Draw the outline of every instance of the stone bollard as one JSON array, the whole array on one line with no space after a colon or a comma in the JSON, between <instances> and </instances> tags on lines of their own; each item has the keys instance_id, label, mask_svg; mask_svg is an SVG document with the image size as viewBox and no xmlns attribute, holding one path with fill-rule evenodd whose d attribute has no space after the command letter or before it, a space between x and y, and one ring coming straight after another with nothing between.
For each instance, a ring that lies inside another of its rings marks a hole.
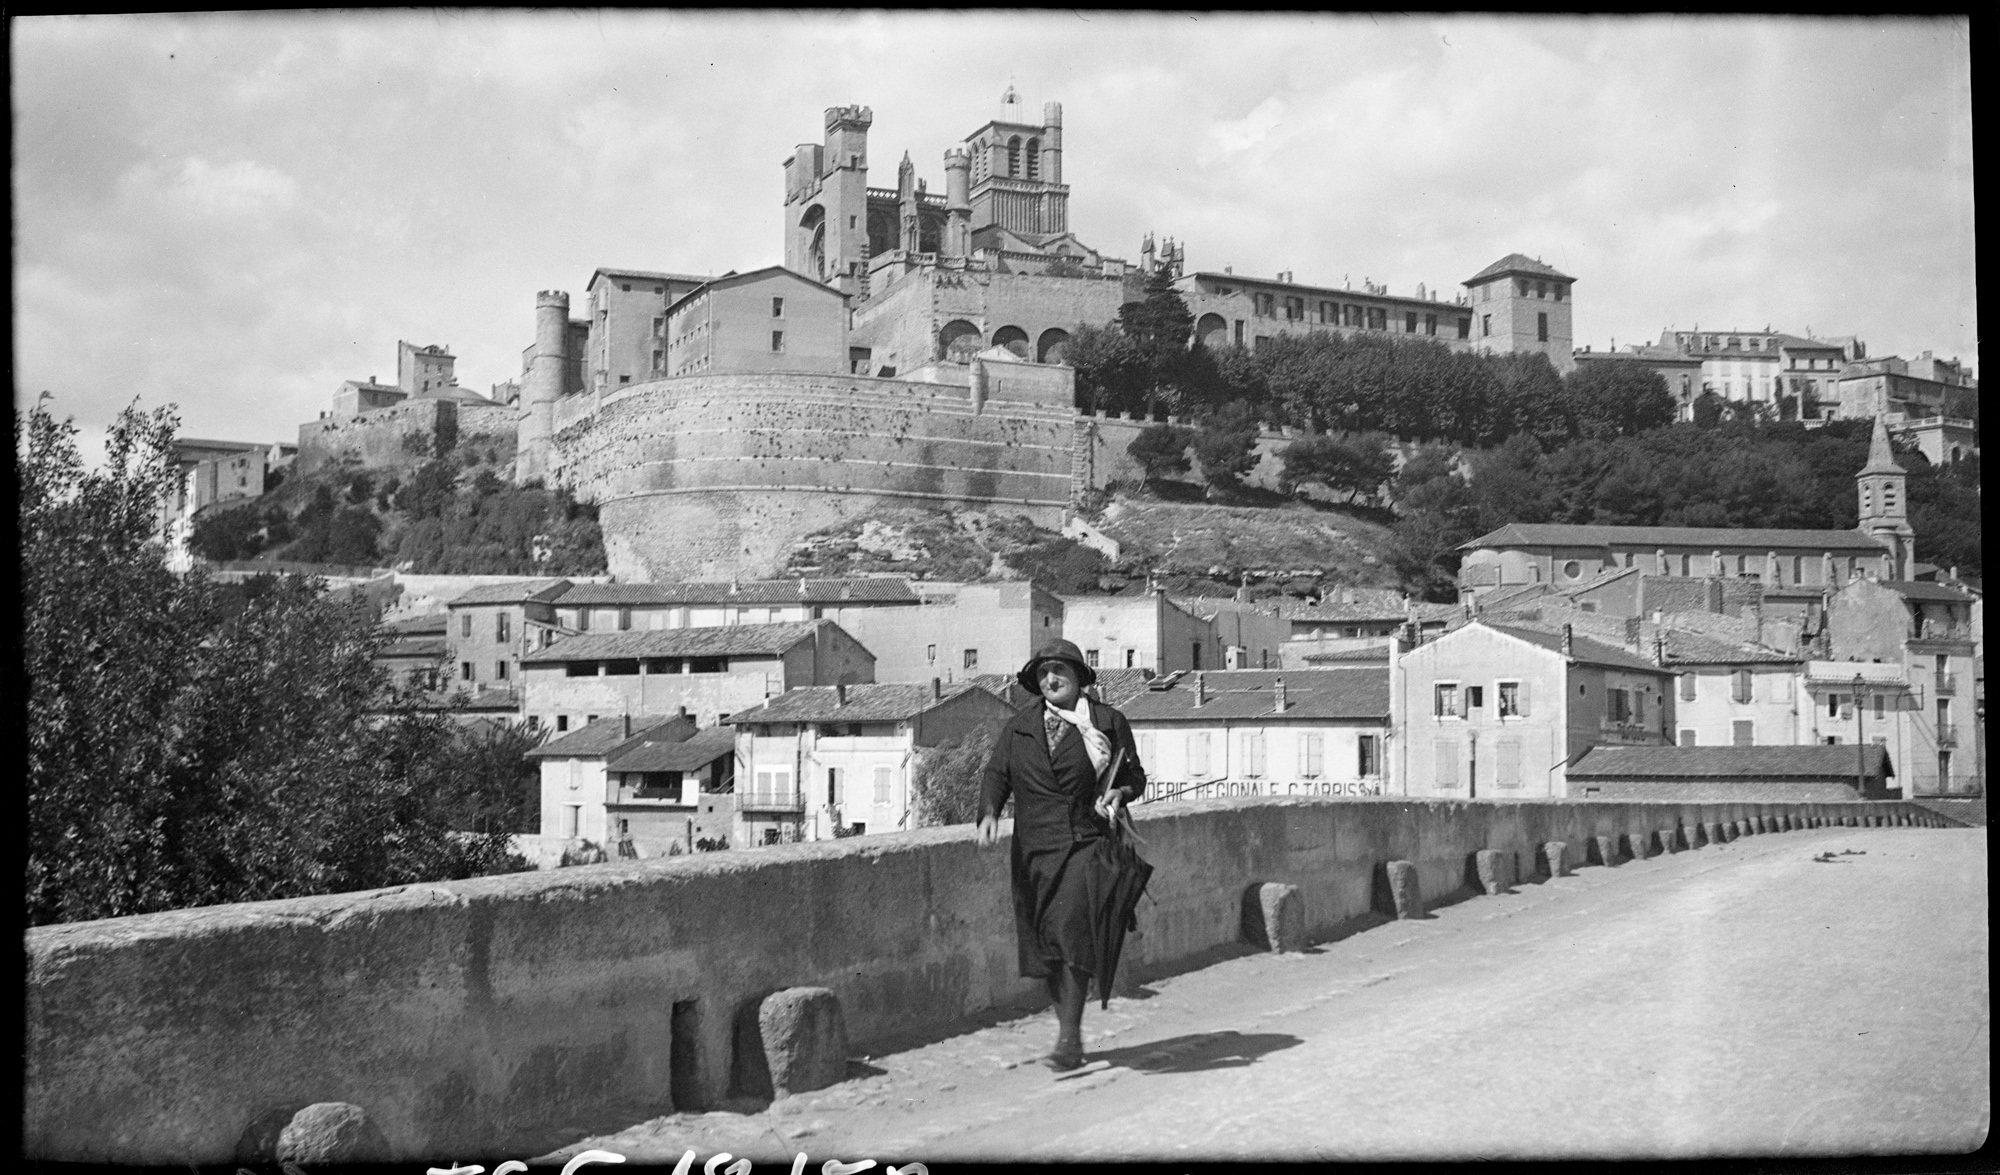
<instances>
[{"instance_id":1,"label":"stone bollard","mask_svg":"<svg viewBox=\"0 0 2000 1175\"><path fill-rule=\"evenodd\" d=\"M1726 843L1726 835L1720 822L1710 822L1705 825L1707 843L1711 845L1718 845Z\"/></svg>"},{"instance_id":2,"label":"stone bollard","mask_svg":"<svg viewBox=\"0 0 2000 1175\"><path fill-rule=\"evenodd\" d=\"M1685 825L1685 838L1687 847L1691 850L1700 848L1709 843L1707 835L1702 824L1698 822Z\"/></svg>"},{"instance_id":3,"label":"stone bollard","mask_svg":"<svg viewBox=\"0 0 2000 1175\"><path fill-rule=\"evenodd\" d=\"M1668 854L1673 854L1682 851L1681 831L1677 828L1662 831L1658 834L1662 851Z\"/></svg>"},{"instance_id":4,"label":"stone bollard","mask_svg":"<svg viewBox=\"0 0 2000 1175\"><path fill-rule=\"evenodd\" d=\"M1592 838L1591 843L1596 852L1598 863L1607 867L1617 865L1619 858L1619 851L1616 837L1608 836L1597 836Z\"/></svg>"},{"instance_id":5,"label":"stone bollard","mask_svg":"<svg viewBox=\"0 0 2000 1175\"><path fill-rule=\"evenodd\" d=\"M847 1064L847 1040L842 1011L837 997L828 989L813 987L783 989L765 998L759 1007L758 1022L774 1098L823 1088L845 1079Z\"/></svg>"},{"instance_id":6,"label":"stone bollard","mask_svg":"<svg viewBox=\"0 0 2000 1175\"><path fill-rule=\"evenodd\" d=\"M1475 870L1484 894L1493 895L1510 892L1515 882L1513 853L1487 849L1475 851Z\"/></svg>"},{"instance_id":7,"label":"stone bollard","mask_svg":"<svg viewBox=\"0 0 2000 1175\"><path fill-rule=\"evenodd\" d=\"M1390 893L1396 919L1420 919L1426 916L1416 865L1407 861L1389 861L1385 868Z\"/></svg>"},{"instance_id":8,"label":"stone bollard","mask_svg":"<svg viewBox=\"0 0 2000 1175\"><path fill-rule=\"evenodd\" d=\"M1752 816L1753 831L1758 834L1763 834L1772 830L1767 824L1766 818L1762 815Z\"/></svg>"},{"instance_id":9,"label":"stone bollard","mask_svg":"<svg viewBox=\"0 0 2000 1175\"><path fill-rule=\"evenodd\" d=\"M1264 883L1252 887L1246 895L1244 927L1246 938L1255 945L1274 952L1300 951L1305 948L1302 899L1296 886L1279 883Z\"/></svg>"},{"instance_id":10,"label":"stone bollard","mask_svg":"<svg viewBox=\"0 0 2000 1175\"><path fill-rule=\"evenodd\" d=\"M282 1130L277 1141L276 1157L279 1162L305 1166L340 1165L387 1162L391 1157L386 1139L359 1106L341 1101L312 1104L296 1112Z\"/></svg>"},{"instance_id":11,"label":"stone bollard","mask_svg":"<svg viewBox=\"0 0 2000 1175\"><path fill-rule=\"evenodd\" d=\"M1633 860L1638 861L1646 860L1650 855L1649 846L1650 834L1644 833L1628 833L1623 838L1628 856Z\"/></svg>"},{"instance_id":12,"label":"stone bollard","mask_svg":"<svg viewBox=\"0 0 2000 1175\"><path fill-rule=\"evenodd\" d=\"M1541 849L1542 862L1551 878L1567 876L1571 875L1566 856L1567 847L1565 842L1552 841L1544 843Z\"/></svg>"}]
</instances>

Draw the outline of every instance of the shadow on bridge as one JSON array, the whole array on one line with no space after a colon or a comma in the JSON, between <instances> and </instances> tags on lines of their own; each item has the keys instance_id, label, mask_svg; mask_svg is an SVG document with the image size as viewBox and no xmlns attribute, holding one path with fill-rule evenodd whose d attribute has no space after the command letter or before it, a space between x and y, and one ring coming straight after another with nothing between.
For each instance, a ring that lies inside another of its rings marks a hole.
<instances>
[{"instance_id":1,"label":"shadow on bridge","mask_svg":"<svg viewBox=\"0 0 2000 1175\"><path fill-rule=\"evenodd\" d=\"M1192 1073L1246 1067L1270 1053L1302 1044L1302 1038L1282 1033L1242 1033L1231 1031L1186 1035L1122 1048L1090 1052L1090 1059L1106 1061L1112 1066L1147 1073Z\"/></svg>"}]
</instances>

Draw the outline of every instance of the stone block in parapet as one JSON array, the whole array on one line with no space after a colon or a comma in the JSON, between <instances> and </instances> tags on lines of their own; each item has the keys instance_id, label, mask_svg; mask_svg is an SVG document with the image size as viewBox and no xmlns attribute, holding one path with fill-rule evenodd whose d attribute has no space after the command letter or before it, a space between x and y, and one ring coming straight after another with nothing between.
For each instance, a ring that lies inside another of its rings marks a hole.
<instances>
[{"instance_id":1,"label":"stone block in parapet","mask_svg":"<svg viewBox=\"0 0 2000 1175\"><path fill-rule=\"evenodd\" d=\"M1244 895L1243 930L1245 939L1253 945L1272 952L1295 952L1305 949L1304 916L1302 899L1296 886L1279 883L1262 883L1249 888Z\"/></svg>"},{"instance_id":2,"label":"stone block in parapet","mask_svg":"<svg viewBox=\"0 0 2000 1175\"><path fill-rule=\"evenodd\" d=\"M758 1010L758 1024L773 1094L777 1098L823 1088L845 1079L848 1045L842 1009L835 994L826 988L800 987L782 990L765 998Z\"/></svg>"}]
</instances>

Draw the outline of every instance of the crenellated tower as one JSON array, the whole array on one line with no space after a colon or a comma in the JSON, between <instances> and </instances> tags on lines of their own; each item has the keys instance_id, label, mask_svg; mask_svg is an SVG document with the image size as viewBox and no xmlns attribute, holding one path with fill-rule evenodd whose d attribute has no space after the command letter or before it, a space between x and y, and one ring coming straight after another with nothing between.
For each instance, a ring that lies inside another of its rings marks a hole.
<instances>
[{"instance_id":1,"label":"crenellated tower","mask_svg":"<svg viewBox=\"0 0 2000 1175\"><path fill-rule=\"evenodd\" d=\"M1908 579L1914 560L1914 530L1907 518L1906 471L1895 462L1884 417L1876 415L1868 460L1856 477L1859 500L1859 527L1888 550L1885 578L1899 581Z\"/></svg>"},{"instance_id":2,"label":"crenellated tower","mask_svg":"<svg viewBox=\"0 0 2000 1175\"><path fill-rule=\"evenodd\" d=\"M785 163L786 195L785 268L825 282L851 295L861 290L868 242L867 141L873 110L864 106L840 106L825 110L825 144L801 144Z\"/></svg>"}]
</instances>

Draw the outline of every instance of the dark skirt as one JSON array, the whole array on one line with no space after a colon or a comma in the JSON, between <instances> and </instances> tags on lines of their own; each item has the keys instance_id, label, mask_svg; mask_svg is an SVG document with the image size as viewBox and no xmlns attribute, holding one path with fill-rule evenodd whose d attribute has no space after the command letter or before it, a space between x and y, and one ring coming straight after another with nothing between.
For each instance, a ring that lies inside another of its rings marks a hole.
<instances>
[{"instance_id":1,"label":"dark skirt","mask_svg":"<svg viewBox=\"0 0 2000 1175\"><path fill-rule=\"evenodd\" d=\"M1016 850L1013 873L1019 971L1026 978L1047 978L1065 965L1095 977L1100 971L1095 930L1096 914L1093 889L1081 865L1095 841L1091 838L1042 849Z\"/></svg>"}]
</instances>

